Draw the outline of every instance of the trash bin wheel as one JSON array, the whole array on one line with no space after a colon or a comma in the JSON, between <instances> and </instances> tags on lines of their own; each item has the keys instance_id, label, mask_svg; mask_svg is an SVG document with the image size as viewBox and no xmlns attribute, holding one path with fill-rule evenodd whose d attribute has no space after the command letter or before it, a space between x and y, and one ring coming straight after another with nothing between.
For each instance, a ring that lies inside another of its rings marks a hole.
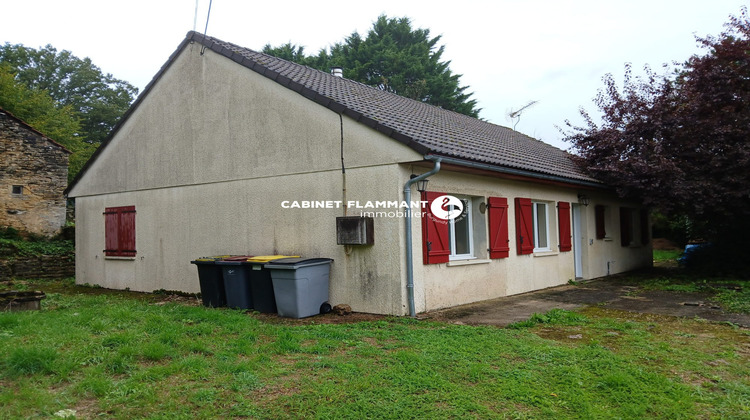
<instances>
[{"instance_id":1,"label":"trash bin wheel","mask_svg":"<svg viewBox=\"0 0 750 420\"><path fill-rule=\"evenodd\" d=\"M324 302L321 306L320 309L320 313L322 314L326 314L331 312L332 311L332 307L328 302Z\"/></svg>"}]
</instances>

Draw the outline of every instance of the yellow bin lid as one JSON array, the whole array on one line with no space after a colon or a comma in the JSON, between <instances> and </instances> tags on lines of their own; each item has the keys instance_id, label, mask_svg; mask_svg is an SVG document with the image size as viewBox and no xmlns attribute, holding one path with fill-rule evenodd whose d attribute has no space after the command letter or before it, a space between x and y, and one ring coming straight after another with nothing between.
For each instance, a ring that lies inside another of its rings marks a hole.
<instances>
[{"instance_id":1,"label":"yellow bin lid","mask_svg":"<svg viewBox=\"0 0 750 420\"><path fill-rule=\"evenodd\" d=\"M265 256L257 256L250 258L247 260L248 262L265 263L276 259L287 258L295 257L299 257L300 256L278 255L269 255Z\"/></svg>"}]
</instances>

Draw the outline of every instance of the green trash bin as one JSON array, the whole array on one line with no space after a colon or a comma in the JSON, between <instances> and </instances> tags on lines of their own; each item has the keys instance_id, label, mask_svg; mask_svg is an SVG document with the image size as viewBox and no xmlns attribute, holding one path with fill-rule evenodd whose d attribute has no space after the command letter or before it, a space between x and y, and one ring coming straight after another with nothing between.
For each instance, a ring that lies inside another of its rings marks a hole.
<instances>
[{"instance_id":1,"label":"green trash bin","mask_svg":"<svg viewBox=\"0 0 750 420\"><path fill-rule=\"evenodd\" d=\"M216 265L220 267L222 274L226 300L226 306L233 308L244 309L253 309L252 293L250 281L251 262L246 261L254 256L246 255L226 258L216 262Z\"/></svg>"},{"instance_id":2,"label":"green trash bin","mask_svg":"<svg viewBox=\"0 0 750 420\"><path fill-rule=\"evenodd\" d=\"M329 295L329 284L330 266L334 259L328 258L284 258L271 261L263 267L270 270L278 314L283 317L302 318L324 313L330 312L332 306L328 303Z\"/></svg>"},{"instance_id":3,"label":"green trash bin","mask_svg":"<svg viewBox=\"0 0 750 420\"><path fill-rule=\"evenodd\" d=\"M224 255L222 256L214 256L197 258L190 263L196 265L198 272L201 295L203 305L207 307L221 307L226 306L226 302L224 282L221 268L215 263L225 258L233 257L230 255Z\"/></svg>"}]
</instances>

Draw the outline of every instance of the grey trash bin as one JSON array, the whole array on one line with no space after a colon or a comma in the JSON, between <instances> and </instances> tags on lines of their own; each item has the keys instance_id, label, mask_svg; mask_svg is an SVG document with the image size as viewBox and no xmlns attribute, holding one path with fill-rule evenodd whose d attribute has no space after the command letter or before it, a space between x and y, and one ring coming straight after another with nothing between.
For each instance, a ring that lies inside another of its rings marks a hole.
<instances>
[{"instance_id":1,"label":"grey trash bin","mask_svg":"<svg viewBox=\"0 0 750 420\"><path fill-rule=\"evenodd\" d=\"M334 259L328 258L282 258L270 262L263 267L270 271L272 280L278 315L283 317L302 318L311 316L330 311L329 296L329 282L330 266Z\"/></svg>"}]
</instances>

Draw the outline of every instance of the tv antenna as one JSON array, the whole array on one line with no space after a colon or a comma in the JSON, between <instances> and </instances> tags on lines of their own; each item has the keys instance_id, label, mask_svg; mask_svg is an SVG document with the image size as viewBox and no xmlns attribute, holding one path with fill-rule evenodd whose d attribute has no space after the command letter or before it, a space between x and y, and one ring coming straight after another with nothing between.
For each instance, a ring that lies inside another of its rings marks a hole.
<instances>
[{"instance_id":1,"label":"tv antenna","mask_svg":"<svg viewBox=\"0 0 750 420\"><path fill-rule=\"evenodd\" d=\"M513 126L513 129L515 132L516 126L520 120L521 115L524 110L532 106L538 102L539 101L533 100L528 103L517 110L515 111L511 110L507 116L511 118L511 122L514 118L516 120Z\"/></svg>"}]
</instances>

